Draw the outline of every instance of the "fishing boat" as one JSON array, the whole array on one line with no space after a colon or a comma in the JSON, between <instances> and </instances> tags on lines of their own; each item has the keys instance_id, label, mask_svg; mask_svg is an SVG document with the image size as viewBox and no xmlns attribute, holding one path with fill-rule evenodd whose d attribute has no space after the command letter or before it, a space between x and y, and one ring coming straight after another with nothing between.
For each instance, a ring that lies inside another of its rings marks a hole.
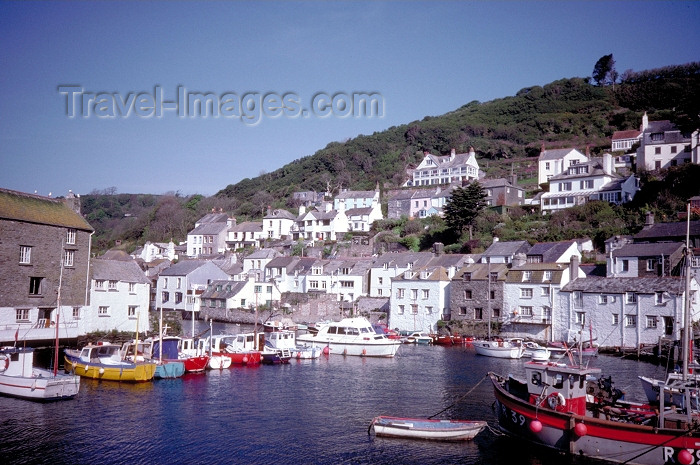
<instances>
[{"instance_id":1,"label":"fishing boat","mask_svg":"<svg viewBox=\"0 0 700 465\"><path fill-rule=\"evenodd\" d=\"M297 346L295 332L290 330L280 330L266 334L265 345L275 350L280 351L283 357L299 359L312 359L319 358L322 351L320 347L308 345Z\"/></svg>"},{"instance_id":2,"label":"fishing boat","mask_svg":"<svg viewBox=\"0 0 700 465\"><path fill-rule=\"evenodd\" d=\"M256 337L254 333L242 333L237 335L225 334L210 336L205 340L205 350L209 351L212 357L223 357L231 360L230 365L256 365L261 363L262 359L261 351L257 350L255 342ZM218 363L216 359L212 362L210 359L210 365ZM222 361L223 365L227 362Z\"/></svg>"},{"instance_id":3,"label":"fishing boat","mask_svg":"<svg viewBox=\"0 0 700 465\"><path fill-rule=\"evenodd\" d=\"M51 370L35 367L33 361L35 348L2 347L0 351L0 394L15 397L32 400L43 401L67 399L72 399L78 394L80 385L80 377L72 374L55 373Z\"/></svg>"},{"instance_id":4,"label":"fishing boat","mask_svg":"<svg viewBox=\"0 0 700 465\"><path fill-rule=\"evenodd\" d=\"M477 354L491 357L513 359L519 359L523 356L524 348L521 339L514 338L512 339L482 340L473 341L473 346Z\"/></svg>"},{"instance_id":5,"label":"fishing boat","mask_svg":"<svg viewBox=\"0 0 700 465\"><path fill-rule=\"evenodd\" d=\"M178 358L183 361L186 374L187 373L196 373L205 371L206 368L209 361L209 355L197 350L195 340L190 338L178 338Z\"/></svg>"},{"instance_id":6,"label":"fishing boat","mask_svg":"<svg viewBox=\"0 0 700 465\"><path fill-rule=\"evenodd\" d=\"M331 323L322 327L316 335L306 334L297 337L297 342L315 344L327 347L329 354L375 357L394 357L402 342L390 339L384 334L377 334L368 320L363 317L354 317Z\"/></svg>"},{"instance_id":7,"label":"fishing boat","mask_svg":"<svg viewBox=\"0 0 700 465\"><path fill-rule=\"evenodd\" d=\"M406 418L386 416L379 416L372 419L371 426L375 432L376 436L444 441L458 441L471 440L488 425L486 421L447 420L416 418Z\"/></svg>"},{"instance_id":8,"label":"fishing boat","mask_svg":"<svg viewBox=\"0 0 700 465\"><path fill-rule=\"evenodd\" d=\"M118 344L103 343L95 345L90 344L79 350L65 349L65 369L85 378L125 382L141 382L153 380L156 368L156 363L149 361L127 361L122 358L121 348Z\"/></svg>"},{"instance_id":9,"label":"fishing boat","mask_svg":"<svg viewBox=\"0 0 700 465\"><path fill-rule=\"evenodd\" d=\"M662 390L664 394L664 401L666 405L674 404L677 405L683 405L685 398L685 392L688 387L700 388L700 376L696 370L691 375L690 373L684 378L683 373L675 371L668 373L665 379L659 379L643 376L638 376L648 400L651 404L657 404L660 400ZM697 397L692 399L694 409L700 409Z\"/></svg>"},{"instance_id":10,"label":"fishing boat","mask_svg":"<svg viewBox=\"0 0 700 465\"><path fill-rule=\"evenodd\" d=\"M178 359L177 340L165 336L162 340L149 338L142 341L133 341L125 342L122 346L122 357L128 361L151 361L156 363L156 369L154 375L154 379L166 379L177 378L183 376L185 372L185 366L183 361ZM160 350L162 344L163 350Z\"/></svg>"}]
</instances>

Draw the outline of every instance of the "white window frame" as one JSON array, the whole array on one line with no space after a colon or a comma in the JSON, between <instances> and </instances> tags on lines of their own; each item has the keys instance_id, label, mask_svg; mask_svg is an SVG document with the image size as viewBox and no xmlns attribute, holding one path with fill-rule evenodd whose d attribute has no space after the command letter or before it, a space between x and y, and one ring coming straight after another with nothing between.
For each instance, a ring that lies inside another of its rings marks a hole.
<instances>
[{"instance_id":1,"label":"white window frame","mask_svg":"<svg viewBox=\"0 0 700 465\"><path fill-rule=\"evenodd\" d=\"M636 315L628 314L629 315L625 315L625 327L636 327L637 325L637 320Z\"/></svg>"},{"instance_id":2,"label":"white window frame","mask_svg":"<svg viewBox=\"0 0 700 465\"><path fill-rule=\"evenodd\" d=\"M586 312L575 312L576 322L577 325L585 325L586 316Z\"/></svg>"},{"instance_id":3,"label":"white window frame","mask_svg":"<svg viewBox=\"0 0 700 465\"><path fill-rule=\"evenodd\" d=\"M619 325L619 314L615 313L613 314L612 315L612 325L615 326Z\"/></svg>"},{"instance_id":4,"label":"white window frame","mask_svg":"<svg viewBox=\"0 0 700 465\"><path fill-rule=\"evenodd\" d=\"M109 306L99 306L98 311L98 316L102 317L105 316L109 316Z\"/></svg>"},{"instance_id":5,"label":"white window frame","mask_svg":"<svg viewBox=\"0 0 700 465\"><path fill-rule=\"evenodd\" d=\"M20 254L19 263L22 264L31 264L31 251L32 247L30 246L20 246Z\"/></svg>"},{"instance_id":6,"label":"white window frame","mask_svg":"<svg viewBox=\"0 0 700 465\"><path fill-rule=\"evenodd\" d=\"M527 288L520 288L520 298L532 299L533 295L533 289L529 287L525 287Z\"/></svg>"},{"instance_id":7,"label":"white window frame","mask_svg":"<svg viewBox=\"0 0 700 465\"><path fill-rule=\"evenodd\" d=\"M76 230L71 228L67 229L66 244L70 244L74 245L76 242Z\"/></svg>"},{"instance_id":8,"label":"white window frame","mask_svg":"<svg viewBox=\"0 0 700 465\"><path fill-rule=\"evenodd\" d=\"M646 328L649 329L656 329L658 326L658 317L654 315L647 315L646 318Z\"/></svg>"},{"instance_id":9,"label":"white window frame","mask_svg":"<svg viewBox=\"0 0 700 465\"><path fill-rule=\"evenodd\" d=\"M138 312L138 306L136 305L129 305L127 309L127 316L130 318L135 318Z\"/></svg>"},{"instance_id":10,"label":"white window frame","mask_svg":"<svg viewBox=\"0 0 700 465\"><path fill-rule=\"evenodd\" d=\"M17 308L16 311L16 321L18 322L22 322L29 321L29 308Z\"/></svg>"},{"instance_id":11,"label":"white window frame","mask_svg":"<svg viewBox=\"0 0 700 465\"><path fill-rule=\"evenodd\" d=\"M63 259L64 261L64 266L67 267L73 267L74 265L75 250L65 250Z\"/></svg>"}]
</instances>

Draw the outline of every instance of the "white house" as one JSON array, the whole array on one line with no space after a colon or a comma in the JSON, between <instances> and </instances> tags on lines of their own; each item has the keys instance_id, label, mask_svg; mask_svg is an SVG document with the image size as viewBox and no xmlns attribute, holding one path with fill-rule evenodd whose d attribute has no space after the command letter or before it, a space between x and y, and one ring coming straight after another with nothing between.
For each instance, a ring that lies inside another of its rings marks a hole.
<instances>
[{"instance_id":1,"label":"white house","mask_svg":"<svg viewBox=\"0 0 700 465\"><path fill-rule=\"evenodd\" d=\"M637 348L641 345L656 345L662 336L677 340L681 338L680 330L683 322L684 280L670 277L636 278L589 277L571 281L561 289L560 296L561 311L555 315L553 325L554 339L572 342L574 337L585 341L592 337L600 347ZM691 315L697 315L699 308L697 299L691 298ZM692 294L697 294L698 282L692 277L690 288Z\"/></svg>"},{"instance_id":2,"label":"white house","mask_svg":"<svg viewBox=\"0 0 700 465\"><path fill-rule=\"evenodd\" d=\"M637 150L637 169L650 171L664 169L692 161L692 138L684 136L679 129L668 120L656 121L649 121L645 112L642 121L642 134L640 142L640 146Z\"/></svg>"},{"instance_id":3,"label":"white house","mask_svg":"<svg viewBox=\"0 0 700 465\"><path fill-rule=\"evenodd\" d=\"M580 263L581 258L581 254L578 243L574 240L569 241L547 242L542 242L532 245L525 255L527 263L555 263L569 264L572 257L576 257Z\"/></svg>"},{"instance_id":4,"label":"white house","mask_svg":"<svg viewBox=\"0 0 700 465\"><path fill-rule=\"evenodd\" d=\"M203 217L195 223L195 228L187 234L187 255L190 257L197 257L201 255L211 255L224 252L226 249L226 242L228 230L235 225L235 219L222 212L213 212Z\"/></svg>"},{"instance_id":5,"label":"white house","mask_svg":"<svg viewBox=\"0 0 700 465\"><path fill-rule=\"evenodd\" d=\"M252 271L261 277L265 275L265 269L269 262L280 255L275 249L259 249L254 251L250 254L243 258L243 274L249 273Z\"/></svg>"},{"instance_id":6,"label":"white house","mask_svg":"<svg viewBox=\"0 0 700 465\"><path fill-rule=\"evenodd\" d=\"M588 157L577 150L572 148L564 149L555 149L545 150L543 145L538 160L538 184L543 184L549 181L550 178L564 172L570 167L576 164L583 163L588 161Z\"/></svg>"},{"instance_id":7,"label":"white house","mask_svg":"<svg viewBox=\"0 0 700 465\"><path fill-rule=\"evenodd\" d=\"M450 313L449 304L450 300L449 289L451 281L446 269L442 267L425 267L405 271L391 281L390 313L388 318L390 327L401 330L435 332L437 331L437 322Z\"/></svg>"},{"instance_id":8,"label":"white house","mask_svg":"<svg viewBox=\"0 0 700 465\"><path fill-rule=\"evenodd\" d=\"M625 130L621 131L615 131L612 136L611 151L616 152L626 152L630 150L634 144L639 142L641 138L642 132L639 130Z\"/></svg>"},{"instance_id":9,"label":"white house","mask_svg":"<svg viewBox=\"0 0 700 465\"><path fill-rule=\"evenodd\" d=\"M383 219L383 215L379 204L375 204L373 207L353 208L346 210L345 213L348 221L349 231L356 232L368 232L375 221Z\"/></svg>"},{"instance_id":10,"label":"white house","mask_svg":"<svg viewBox=\"0 0 700 465\"><path fill-rule=\"evenodd\" d=\"M120 331L133 332L137 330L137 322L139 331L149 331L149 320L150 282L136 262L132 260L127 261L92 259L90 271L91 275L90 284L90 303L89 308L83 308L78 319L78 323L81 334L97 331Z\"/></svg>"},{"instance_id":11,"label":"white house","mask_svg":"<svg viewBox=\"0 0 700 465\"><path fill-rule=\"evenodd\" d=\"M230 277L211 261L197 260L183 260L162 271L157 280L155 309L163 308L166 312L176 310L190 312L195 310L194 305L198 289L202 290L212 280L226 280Z\"/></svg>"},{"instance_id":12,"label":"white house","mask_svg":"<svg viewBox=\"0 0 700 465\"><path fill-rule=\"evenodd\" d=\"M178 256L175 251L175 244L171 241L167 243L161 243L157 242L153 243L148 240L143 246L134 251L131 255L134 258L139 258L148 263L158 260L166 259L172 261L178 258Z\"/></svg>"},{"instance_id":13,"label":"white house","mask_svg":"<svg viewBox=\"0 0 700 465\"><path fill-rule=\"evenodd\" d=\"M364 208L373 207L380 204L380 197L379 186L373 191L354 191L344 190L337 194L333 200L333 209L336 210L342 209L347 210L358 208Z\"/></svg>"},{"instance_id":14,"label":"white house","mask_svg":"<svg viewBox=\"0 0 700 465\"><path fill-rule=\"evenodd\" d=\"M416 168L412 170L410 179L404 183L404 187L409 186L422 186L446 184L480 179L479 167L473 147L470 147L469 152L457 154L453 148L449 156L438 156L425 152L424 157L420 164Z\"/></svg>"},{"instance_id":15,"label":"white house","mask_svg":"<svg viewBox=\"0 0 700 465\"><path fill-rule=\"evenodd\" d=\"M235 250L250 247L256 248L260 247L260 242L264 239L263 232L263 222L245 222L231 228L228 232L228 236L226 243L230 250Z\"/></svg>"},{"instance_id":16,"label":"white house","mask_svg":"<svg viewBox=\"0 0 700 465\"><path fill-rule=\"evenodd\" d=\"M426 266L434 256L429 252L404 252L402 253L386 253L378 257L371 266L370 274L369 297L387 297L391 295L391 280L406 271L415 268Z\"/></svg>"},{"instance_id":17,"label":"white house","mask_svg":"<svg viewBox=\"0 0 700 465\"><path fill-rule=\"evenodd\" d=\"M280 292L274 284L267 282L257 282L254 276L250 276L246 281L215 280L210 282L200 296L200 309L215 308L228 310L237 309L254 309L258 306L268 306L275 302L279 302L280 298Z\"/></svg>"},{"instance_id":18,"label":"white house","mask_svg":"<svg viewBox=\"0 0 700 465\"><path fill-rule=\"evenodd\" d=\"M481 263L504 263L508 264L512 262L517 254L522 253L526 253L531 247L527 241L501 241L496 237L494 237L493 242L482 254L480 260Z\"/></svg>"},{"instance_id":19,"label":"white house","mask_svg":"<svg viewBox=\"0 0 700 465\"><path fill-rule=\"evenodd\" d=\"M542 194L540 198L540 206L542 213L546 213L568 208L577 205L582 205L591 200L604 200L612 203L619 204L632 200L638 189L636 178L632 176L623 178L615 173L611 154L604 154L603 159L592 159L591 161L574 164L561 173L551 177L549 181L549 191Z\"/></svg>"},{"instance_id":20,"label":"white house","mask_svg":"<svg viewBox=\"0 0 700 465\"><path fill-rule=\"evenodd\" d=\"M301 239L314 240L337 240L343 237L343 235L349 231L349 223L342 204L340 210L331 210L332 205L329 203L324 205L323 210L315 209L307 212L304 207L300 207L300 213L291 231L293 240Z\"/></svg>"},{"instance_id":21,"label":"white house","mask_svg":"<svg viewBox=\"0 0 700 465\"><path fill-rule=\"evenodd\" d=\"M268 211L267 215L263 218L262 231L263 238L268 239L281 239L291 235L291 229L295 222L296 216L287 210L279 209L274 210Z\"/></svg>"}]
</instances>

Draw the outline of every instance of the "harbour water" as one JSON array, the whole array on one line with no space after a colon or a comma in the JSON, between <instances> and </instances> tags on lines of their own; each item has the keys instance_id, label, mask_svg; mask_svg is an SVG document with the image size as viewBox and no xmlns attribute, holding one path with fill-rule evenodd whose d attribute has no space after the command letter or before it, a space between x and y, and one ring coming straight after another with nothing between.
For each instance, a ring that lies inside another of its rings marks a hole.
<instances>
[{"instance_id":1,"label":"harbour water","mask_svg":"<svg viewBox=\"0 0 700 465\"><path fill-rule=\"evenodd\" d=\"M372 359L334 355L277 366L241 367L134 385L82 379L80 394L74 400L44 404L0 397L0 456L4 463L31 464L352 464L502 464L554 465L562 463L560 457L522 445L487 428L473 442L443 443L378 438L368 434L369 423L376 414L427 417L447 409L439 418L484 419L495 427L492 389L485 375L489 371L522 375L524 360L504 360L479 356L465 346L448 347L403 345L394 359ZM613 375L616 387L626 392L628 398L642 399L643 393L637 375L663 376L663 367L604 355L592 358L590 363Z\"/></svg>"}]
</instances>

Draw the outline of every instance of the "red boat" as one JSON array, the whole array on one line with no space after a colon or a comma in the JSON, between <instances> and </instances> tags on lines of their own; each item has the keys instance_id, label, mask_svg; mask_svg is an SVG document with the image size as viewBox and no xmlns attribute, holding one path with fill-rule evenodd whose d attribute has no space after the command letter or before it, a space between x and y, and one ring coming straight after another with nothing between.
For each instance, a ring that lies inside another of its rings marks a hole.
<instances>
[{"instance_id":1,"label":"red boat","mask_svg":"<svg viewBox=\"0 0 700 465\"><path fill-rule=\"evenodd\" d=\"M433 344L440 345L450 346L454 344L453 336L449 335L432 335L433 339Z\"/></svg>"},{"instance_id":2,"label":"red boat","mask_svg":"<svg viewBox=\"0 0 700 465\"><path fill-rule=\"evenodd\" d=\"M685 465L698 462L700 455L700 412L683 406L666 407L663 402L654 408L644 404L622 401L623 393L614 387L610 377L599 377L600 369L554 363L526 362L525 367L525 380L518 380L511 375L507 377L489 373L494 389L499 428L506 434L571 455L627 464L648 465L678 463ZM687 398L698 394L697 389L687 388Z\"/></svg>"},{"instance_id":3,"label":"red boat","mask_svg":"<svg viewBox=\"0 0 700 465\"><path fill-rule=\"evenodd\" d=\"M260 351L256 349L255 338L255 333L243 333L235 335L217 335L207 338L205 345L205 351L210 352L212 356L222 356L231 359L231 364L246 365L257 365L261 363L262 359L262 355Z\"/></svg>"}]
</instances>

